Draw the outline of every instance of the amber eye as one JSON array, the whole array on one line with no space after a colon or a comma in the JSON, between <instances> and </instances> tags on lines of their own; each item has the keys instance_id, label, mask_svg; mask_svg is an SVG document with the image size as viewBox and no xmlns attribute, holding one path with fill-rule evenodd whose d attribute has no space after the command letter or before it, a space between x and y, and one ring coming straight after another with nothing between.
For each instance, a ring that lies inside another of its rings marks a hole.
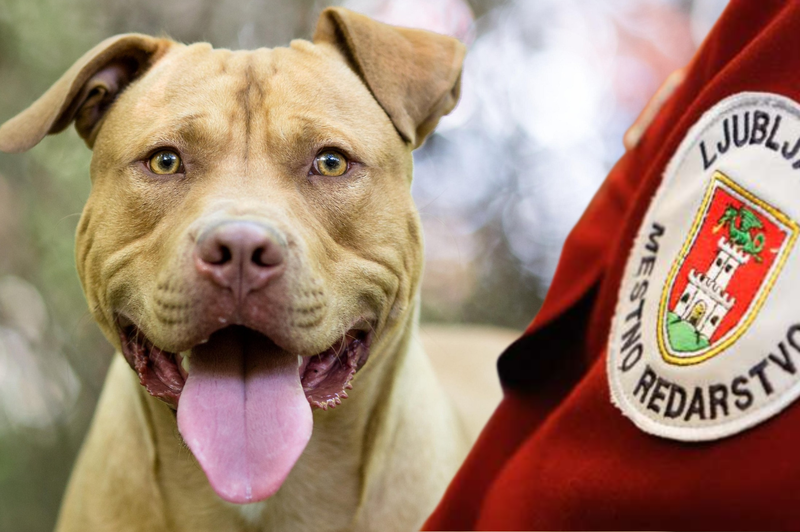
<instances>
[{"instance_id":1,"label":"amber eye","mask_svg":"<svg viewBox=\"0 0 800 532\"><path fill-rule=\"evenodd\" d=\"M347 171L348 163L347 159L339 152L331 150L327 150L317 155L314 162L314 167L321 175L333 177L341 176Z\"/></svg>"},{"instance_id":2,"label":"amber eye","mask_svg":"<svg viewBox=\"0 0 800 532\"><path fill-rule=\"evenodd\" d=\"M170 150L163 150L156 153L150 158L149 163L150 170L154 173L160 175L177 174L181 167L181 160L178 154Z\"/></svg>"}]
</instances>

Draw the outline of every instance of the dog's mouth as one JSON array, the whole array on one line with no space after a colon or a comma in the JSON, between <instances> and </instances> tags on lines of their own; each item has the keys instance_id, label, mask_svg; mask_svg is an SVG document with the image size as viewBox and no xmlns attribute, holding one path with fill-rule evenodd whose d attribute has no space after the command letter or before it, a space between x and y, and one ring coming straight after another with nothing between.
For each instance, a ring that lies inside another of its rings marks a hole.
<instances>
[{"instance_id":1,"label":"dog's mouth","mask_svg":"<svg viewBox=\"0 0 800 532\"><path fill-rule=\"evenodd\" d=\"M231 326L216 332L191 349L180 353L167 352L156 346L129 320L121 317L118 328L124 356L139 376L140 382L150 394L162 400L177 411L182 390L190 373L194 352L218 351L217 343L222 336L232 333L262 336L267 342L271 342L268 337L245 327ZM365 363L368 358L372 336L371 327L366 323L359 323L325 351L311 356L297 356L298 372L303 390L310 405L325 410L335 407L348 397L347 390L353 387L351 382L356 373Z\"/></svg>"},{"instance_id":2,"label":"dog's mouth","mask_svg":"<svg viewBox=\"0 0 800 532\"><path fill-rule=\"evenodd\" d=\"M322 353L310 356L299 356L281 348L265 335L243 326L230 326L215 332L208 339L181 353L168 352L156 346L130 320L120 319L120 336L124 355L149 393L176 409L179 431L203 469L216 493L224 499L238 504L266 499L278 490L309 440L312 427L312 408L328 409L337 406L346 397L354 376L367 360L372 336L367 325L356 326Z\"/></svg>"}]
</instances>

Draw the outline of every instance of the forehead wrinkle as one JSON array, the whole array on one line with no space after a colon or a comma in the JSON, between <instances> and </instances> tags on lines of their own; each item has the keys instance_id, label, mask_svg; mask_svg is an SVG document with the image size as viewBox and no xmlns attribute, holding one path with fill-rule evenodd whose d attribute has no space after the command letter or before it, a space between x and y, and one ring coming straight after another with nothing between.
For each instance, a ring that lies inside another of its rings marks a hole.
<instances>
[{"instance_id":1,"label":"forehead wrinkle","mask_svg":"<svg viewBox=\"0 0 800 532\"><path fill-rule=\"evenodd\" d=\"M305 135L338 137L352 145L374 150L381 150L381 140L395 131L387 115L357 76L344 64L327 57L290 50L275 49L277 62L282 69L272 82L271 109L275 126L282 125L284 137L298 129L306 129Z\"/></svg>"},{"instance_id":2,"label":"forehead wrinkle","mask_svg":"<svg viewBox=\"0 0 800 532\"><path fill-rule=\"evenodd\" d=\"M270 107L268 103L270 88L270 82L277 70L272 58L271 50L265 49L261 49L247 53L243 71L244 83L238 94L244 117L245 132L244 160L247 164L250 156L251 146L257 146L258 137L253 143L253 136L266 131L270 120Z\"/></svg>"},{"instance_id":3,"label":"forehead wrinkle","mask_svg":"<svg viewBox=\"0 0 800 532\"><path fill-rule=\"evenodd\" d=\"M132 89L128 99L132 103L129 122L134 122L137 126L125 128L138 133L123 148L121 155L133 158L146 155L143 151L159 145L171 144L180 149L190 152L218 152L236 144L232 136L242 121L241 115L230 116L231 108L236 106L234 92L241 82L243 71L238 67L244 54L223 50L214 50L208 45L194 45L176 49L157 64Z\"/></svg>"},{"instance_id":4,"label":"forehead wrinkle","mask_svg":"<svg viewBox=\"0 0 800 532\"><path fill-rule=\"evenodd\" d=\"M342 148L350 148L352 151L358 144L358 140L350 135L344 130L335 126L333 122L324 118L318 116L298 115L294 114L286 118L293 124L290 131L291 137L287 141L297 143L306 143L335 142L338 144L343 144Z\"/></svg>"},{"instance_id":5,"label":"forehead wrinkle","mask_svg":"<svg viewBox=\"0 0 800 532\"><path fill-rule=\"evenodd\" d=\"M188 144L192 144L202 142L206 137L210 137L207 132L207 128L203 124L198 122L201 117L198 116L194 116L187 120L176 120L165 125L163 129L171 133L161 135L162 138L177 138Z\"/></svg>"},{"instance_id":6,"label":"forehead wrinkle","mask_svg":"<svg viewBox=\"0 0 800 532\"><path fill-rule=\"evenodd\" d=\"M339 148L358 158L361 162L370 166L376 165L387 156L387 148L382 141L387 135L396 136L394 129L382 130L367 117L355 118L345 120L337 113L324 113L329 108L321 101L319 105L307 105L300 108L276 104L272 110L274 117L267 137L270 151L285 158L302 158L313 155L312 151L325 147Z\"/></svg>"},{"instance_id":7,"label":"forehead wrinkle","mask_svg":"<svg viewBox=\"0 0 800 532\"><path fill-rule=\"evenodd\" d=\"M206 113L196 113L177 117L158 124L154 124L147 128L139 138L139 142L133 143L127 148L127 157L132 158L143 156L144 152L159 146L171 145L184 152L193 152L200 148L207 149L219 142L222 132L216 130L208 124L215 124L214 120L207 120L208 116Z\"/></svg>"}]
</instances>

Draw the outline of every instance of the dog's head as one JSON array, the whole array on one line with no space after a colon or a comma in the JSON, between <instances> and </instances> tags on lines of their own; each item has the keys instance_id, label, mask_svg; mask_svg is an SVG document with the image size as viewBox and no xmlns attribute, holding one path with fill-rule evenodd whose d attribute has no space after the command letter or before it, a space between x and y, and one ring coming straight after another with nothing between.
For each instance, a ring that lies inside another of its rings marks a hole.
<instances>
[{"instance_id":1,"label":"dog's head","mask_svg":"<svg viewBox=\"0 0 800 532\"><path fill-rule=\"evenodd\" d=\"M148 391L177 410L178 428L220 496L232 502L256 501L275 493L310 439L313 407L327 409L340 403L364 363L380 364L381 345L393 342L412 315L423 257L419 221L410 194L412 151L456 103L464 48L454 39L418 30L393 28L337 7L322 13L313 42L294 41L289 47L238 52L132 34L110 38L86 54L39 101L0 128L0 151L24 151L72 123L94 151L91 168L93 187L77 231L77 266L89 305L103 332L122 352Z\"/></svg>"}]
</instances>

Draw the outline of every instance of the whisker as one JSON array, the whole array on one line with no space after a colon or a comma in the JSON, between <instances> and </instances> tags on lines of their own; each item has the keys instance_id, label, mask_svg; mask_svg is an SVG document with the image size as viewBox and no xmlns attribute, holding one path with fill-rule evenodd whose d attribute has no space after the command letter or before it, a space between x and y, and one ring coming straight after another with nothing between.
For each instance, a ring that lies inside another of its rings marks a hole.
<instances>
[{"instance_id":1,"label":"whisker","mask_svg":"<svg viewBox=\"0 0 800 532\"><path fill-rule=\"evenodd\" d=\"M76 212L78 213L74 213L66 215L60 219L59 219L57 223L59 223L69 218L76 216L79 216L83 213L81 212Z\"/></svg>"}]
</instances>

